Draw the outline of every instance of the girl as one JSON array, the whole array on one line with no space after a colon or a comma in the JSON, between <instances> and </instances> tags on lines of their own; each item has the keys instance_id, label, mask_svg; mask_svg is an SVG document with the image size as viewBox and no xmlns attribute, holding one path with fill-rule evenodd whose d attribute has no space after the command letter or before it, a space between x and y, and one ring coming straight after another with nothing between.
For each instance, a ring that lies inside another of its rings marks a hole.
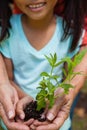
<instances>
[{"instance_id":1,"label":"girl","mask_svg":"<svg viewBox=\"0 0 87 130\"><path fill-rule=\"evenodd\" d=\"M40 80L39 73L45 70L49 73L49 66L44 57L44 54L47 55L50 53L54 54L56 52L59 58L59 60L67 55L71 56L72 57L78 52L80 43L82 42L82 29L84 22L83 20L85 15L84 14L84 10L82 5L83 1L81 0L77 1L71 0L64 0L65 7L64 8L64 12L63 16L64 18L63 20L60 16L59 18L56 12L55 14L55 11L59 5L58 0L35 0L37 1L29 0L26 1L22 0L14 0L14 1L18 7L23 13L22 15L15 15L11 16L11 11L8 6L9 0L5 1L1 1L1 5L5 2L6 6L3 7L5 8L0 8L1 10L0 18L1 20L1 45L0 50L4 57L7 69L8 71L10 67L10 70L8 74L10 79L14 85L18 84L20 88L28 94L34 97L34 99L37 93L36 88ZM64 126L60 129L68 130L69 126L70 128L70 123L69 118L64 124ZM60 82L62 79L62 69L63 65L61 65L55 73L59 73L61 76ZM8 13L5 17L3 14L5 13L2 13L2 9ZM54 130L59 129L54 127ZM30 59L28 63L28 60L25 59ZM10 21L9 23L9 19L10 17ZM17 90L19 91L18 87ZM15 50L14 52L12 51ZM20 56L20 61L19 59Z\"/></svg>"}]
</instances>

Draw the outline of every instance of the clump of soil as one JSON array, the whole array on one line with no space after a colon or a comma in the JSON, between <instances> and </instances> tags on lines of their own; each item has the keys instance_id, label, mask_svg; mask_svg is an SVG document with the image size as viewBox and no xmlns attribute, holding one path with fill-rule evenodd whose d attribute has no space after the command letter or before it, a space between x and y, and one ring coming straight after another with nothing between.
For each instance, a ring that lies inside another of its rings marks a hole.
<instances>
[{"instance_id":1,"label":"clump of soil","mask_svg":"<svg viewBox=\"0 0 87 130\"><path fill-rule=\"evenodd\" d=\"M46 118L42 116L43 111L44 113L44 108L39 111L37 109L37 102L35 101L34 101L30 102L30 103L26 105L25 110L24 108L25 117L24 121L26 121L32 118L37 119L39 121L45 121L46 119Z\"/></svg>"}]
</instances>

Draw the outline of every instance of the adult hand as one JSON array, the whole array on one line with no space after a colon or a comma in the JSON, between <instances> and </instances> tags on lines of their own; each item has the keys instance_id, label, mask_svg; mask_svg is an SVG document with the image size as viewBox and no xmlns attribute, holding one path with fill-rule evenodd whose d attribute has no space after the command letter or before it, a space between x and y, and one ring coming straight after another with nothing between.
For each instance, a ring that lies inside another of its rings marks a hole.
<instances>
[{"instance_id":1,"label":"adult hand","mask_svg":"<svg viewBox=\"0 0 87 130\"><path fill-rule=\"evenodd\" d=\"M2 104L7 116L9 119L13 119L15 115L15 108L16 104L18 101L18 95L16 89L9 83L11 82L7 82L7 84L5 83L6 84L1 84L0 87L0 101Z\"/></svg>"},{"instance_id":2,"label":"adult hand","mask_svg":"<svg viewBox=\"0 0 87 130\"><path fill-rule=\"evenodd\" d=\"M47 114L47 118L50 120L44 122L40 122L36 120L37 121L33 121L35 122L30 126L31 129L40 130L57 130L62 126L64 122L67 118L69 114L72 103L74 99L74 91L72 88L69 93L69 94L64 96L64 94L62 97L60 96L61 97L57 97L61 99L58 101L58 99L56 99L54 106L53 105L52 109L49 110ZM53 116L48 116L51 115Z\"/></svg>"},{"instance_id":3,"label":"adult hand","mask_svg":"<svg viewBox=\"0 0 87 130\"><path fill-rule=\"evenodd\" d=\"M0 116L2 119L7 128L7 129L12 130L30 130L28 126L22 123L17 122L16 123L14 119L8 119L5 112L2 104L0 102Z\"/></svg>"},{"instance_id":4,"label":"adult hand","mask_svg":"<svg viewBox=\"0 0 87 130\"><path fill-rule=\"evenodd\" d=\"M0 102L1 102L6 113L8 118L10 119L14 118L15 114L15 106L18 100L18 97L16 89L12 86L14 85L11 85L9 79L8 80L8 75L6 70L6 66L5 66L3 58L1 54L0 55ZM8 72L11 73L11 71Z\"/></svg>"}]
</instances>

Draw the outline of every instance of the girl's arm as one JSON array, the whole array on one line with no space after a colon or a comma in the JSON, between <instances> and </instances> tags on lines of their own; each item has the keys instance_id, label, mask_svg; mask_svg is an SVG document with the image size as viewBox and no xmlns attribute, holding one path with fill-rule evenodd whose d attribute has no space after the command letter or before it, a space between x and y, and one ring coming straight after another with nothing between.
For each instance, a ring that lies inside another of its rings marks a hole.
<instances>
[{"instance_id":1,"label":"girl's arm","mask_svg":"<svg viewBox=\"0 0 87 130\"><path fill-rule=\"evenodd\" d=\"M80 71L84 74L80 75L76 75L74 79L72 79L71 84L76 87L74 88L75 90L75 95L79 94L78 93L84 85L84 83L87 77L87 53L86 53L82 60L80 64L75 67L74 71L76 72L80 72ZM80 51L86 48L87 48L87 45L83 46L82 46Z\"/></svg>"},{"instance_id":2,"label":"girl's arm","mask_svg":"<svg viewBox=\"0 0 87 130\"><path fill-rule=\"evenodd\" d=\"M0 86L5 83L7 82L8 83L9 79L8 81L8 76L6 70L4 62L1 54L0 55Z\"/></svg>"},{"instance_id":3,"label":"girl's arm","mask_svg":"<svg viewBox=\"0 0 87 130\"><path fill-rule=\"evenodd\" d=\"M23 92L20 88L14 81L13 68L14 70L12 62L10 59L4 57L4 60L7 72L10 82L12 85L17 91L19 98L19 99L27 95L27 94Z\"/></svg>"},{"instance_id":4,"label":"girl's arm","mask_svg":"<svg viewBox=\"0 0 87 130\"><path fill-rule=\"evenodd\" d=\"M16 110L16 114L19 115L20 119L24 119L25 115L22 108L24 107L21 107L21 105L19 107L17 107L18 106L18 102L20 102L21 99L23 99L24 102L23 103L26 104L27 101L25 99L27 99L28 100L28 102L31 102L33 99L31 96L27 95L26 93L22 91L22 89L14 82L14 75L13 75L13 70L14 68L13 67L12 61L9 59L4 57L4 61L6 66L6 70L7 70L8 75L11 85L15 88L18 94L19 101L16 103L16 107L15 110ZM17 108L19 108L17 109ZM22 110L21 109L22 109ZM30 123L30 122L29 122Z\"/></svg>"},{"instance_id":5,"label":"girl's arm","mask_svg":"<svg viewBox=\"0 0 87 130\"><path fill-rule=\"evenodd\" d=\"M0 116L5 124L7 128L7 129L11 130L9 129L14 130L14 129L19 130L29 130L29 127L26 125L22 123L16 122L15 122L14 118L16 114L15 115L15 110L17 102L19 101L19 97L21 98L22 96L26 96L25 95L12 80L13 78L12 68L12 64L11 64L10 60L7 60L6 65L5 67L4 61L6 61L5 57L3 61L3 59L1 53L0 56ZM19 96L18 98L18 94L19 92ZM6 70L7 67L7 72ZM9 75L9 80L8 78ZM8 71L8 75L7 73ZM13 120L10 120L11 119Z\"/></svg>"},{"instance_id":6,"label":"girl's arm","mask_svg":"<svg viewBox=\"0 0 87 130\"><path fill-rule=\"evenodd\" d=\"M4 108L5 112L6 112L9 119L14 117L15 116L14 103L15 105L18 100L18 96L16 91L15 88L13 88L9 81L5 66L1 53L0 55L0 101Z\"/></svg>"}]
</instances>

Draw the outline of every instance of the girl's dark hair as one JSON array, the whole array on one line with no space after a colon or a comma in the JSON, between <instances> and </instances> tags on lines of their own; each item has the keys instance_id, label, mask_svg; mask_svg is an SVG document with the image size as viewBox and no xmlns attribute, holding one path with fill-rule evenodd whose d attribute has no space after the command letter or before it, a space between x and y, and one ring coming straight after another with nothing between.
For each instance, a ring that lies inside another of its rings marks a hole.
<instances>
[{"instance_id":1,"label":"girl's dark hair","mask_svg":"<svg viewBox=\"0 0 87 130\"><path fill-rule=\"evenodd\" d=\"M66 21L66 25L64 27L64 34L62 38L62 40L63 40L69 36L71 33L73 37L72 43L71 50L71 51L75 49L77 45L79 39L82 33L82 31L84 24L85 15L87 15L87 0L61 0L61 3L60 1L59 3L60 0L58 0L57 6L56 4L55 9L55 13L59 15L62 15L63 16L65 21ZM0 41L1 41L8 35L9 37L9 33L8 29L10 28L10 24L9 20L12 14L12 12L9 5L12 1L13 0L1 0L0 5L0 22L1 30ZM59 13L59 7L63 8L62 9ZM71 31L72 29L72 33Z\"/></svg>"},{"instance_id":2,"label":"girl's dark hair","mask_svg":"<svg viewBox=\"0 0 87 130\"><path fill-rule=\"evenodd\" d=\"M82 28L83 30L85 17L87 14L87 1L85 0L61 0L61 1L59 4L58 2L55 8L55 13L59 15L61 15L63 16L65 21L66 21L66 25L63 24L64 26L63 25L64 29L64 34L62 38L62 40L63 40L69 36L71 33L73 37L71 48L71 51L73 51L76 47L78 43L78 41L82 33ZM61 13L59 14L58 9L58 5L59 7L61 3L61 7L63 8L63 11L59 12Z\"/></svg>"},{"instance_id":3,"label":"girl's dark hair","mask_svg":"<svg viewBox=\"0 0 87 130\"><path fill-rule=\"evenodd\" d=\"M10 0L1 0L0 3L0 24L1 28L0 33L0 41L1 41L7 36L9 36L9 33L8 28L10 28L10 17L12 14L12 10L11 12L10 4L13 2Z\"/></svg>"}]
</instances>

